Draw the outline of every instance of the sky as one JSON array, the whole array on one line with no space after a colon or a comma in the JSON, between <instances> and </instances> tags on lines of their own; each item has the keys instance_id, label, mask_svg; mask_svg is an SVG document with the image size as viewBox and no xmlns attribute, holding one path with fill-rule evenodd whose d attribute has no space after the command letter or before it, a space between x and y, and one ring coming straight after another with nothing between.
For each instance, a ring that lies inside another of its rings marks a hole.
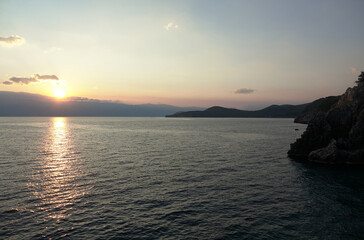
<instances>
[{"instance_id":1,"label":"sky","mask_svg":"<svg viewBox=\"0 0 364 240\"><path fill-rule=\"evenodd\" d=\"M130 104L148 103L206 107L217 105L242 109L256 109L273 104L296 104L309 102L321 97L341 94L349 87L353 86L361 70L364 71L364 1L360 0L304 0L287 0L215 1L211 0L157 1L107 1L34 1L0 0L0 91L30 92L51 96L64 94L68 97L84 97L105 100L115 100Z\"/></svg>"}]
</instances>

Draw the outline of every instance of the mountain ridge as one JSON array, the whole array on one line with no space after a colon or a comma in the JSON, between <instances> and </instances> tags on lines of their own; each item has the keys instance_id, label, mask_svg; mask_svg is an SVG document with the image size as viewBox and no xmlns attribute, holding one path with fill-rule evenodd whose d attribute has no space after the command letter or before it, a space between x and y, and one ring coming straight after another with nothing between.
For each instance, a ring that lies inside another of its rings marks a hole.
<instances>
[{"instance_id":1,"label":"mountain ridge","mask_svg":"<svg viewBox=\"0 0 364 240\"><path fill-rule=\"evenodd\" d=\"M178 111L197 110L202 108L194 107L179 107L163 104L147 104L133 105L116 102L93 99L75 97L64 100L58 100L51 97L39 94L20 92L0 91L0 116L44 116L85 117L138 117L162 117L168 114Z\"/></svg>"},{"instance_id":2,"label":"mountain ridge","mask_svg":"<svg viewBox=\"0 0 364 240\"><path fill-rule=\"evenodd\" d=\"M298 116L310 103L304 103L306 104L292 105L288 104L280 105L271 105L265 108L258 110L251 111L245 110L241 110L233 108L227 108L219 106L214 106L206 109L202 111L198 111L178 112L174 114L165 116L168 117L195 117L206 118L210 117L223 118L294 118Z\"/></svg>"}]
</instances>

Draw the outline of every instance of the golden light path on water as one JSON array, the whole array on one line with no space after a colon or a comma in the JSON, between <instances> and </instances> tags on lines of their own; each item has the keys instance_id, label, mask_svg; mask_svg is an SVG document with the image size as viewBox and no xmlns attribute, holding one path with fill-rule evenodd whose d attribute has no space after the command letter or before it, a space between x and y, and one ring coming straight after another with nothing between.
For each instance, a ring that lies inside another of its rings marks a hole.
<instances>
[{"instance_id":1,"label":"golden light path on water","mask_svg":"<svg viewBox=\"0 0 364 240\"><path fill-rule=\"evenodd\" d=\"M81 167L80 158L80 154L76 152L72 140L67 118L58 117L52 118L48 133L44 141L44 145L39 162L39 168L35 171L29 184L30 189L36 198L36 207L37 211L44 216L45 220L52 218L58 221L65 218L71 214L73 206L76 202L81 200L83 196L87 193L88 189L87 184L82 184L80 180L84 175Z\"/></svg>"}]
</instances>

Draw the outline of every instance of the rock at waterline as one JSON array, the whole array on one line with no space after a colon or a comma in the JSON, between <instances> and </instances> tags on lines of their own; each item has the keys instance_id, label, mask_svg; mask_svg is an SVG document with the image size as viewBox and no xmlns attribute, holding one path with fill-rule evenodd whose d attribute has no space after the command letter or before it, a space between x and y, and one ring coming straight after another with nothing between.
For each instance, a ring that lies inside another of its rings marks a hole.
<instances>
[{"instance_id":1,"label":"rock at waterline","mask_svg":"<svg viewBox=\"0 0 364 240\"><path fill-rule=\"evenodd\" d=\"M288 152L288 156L293 159L303 159L314 162L330 164L364 164L364 83L359 83L357 87L350 88L342 95L341 95L336 103L332 105L330 109L325 113L321 111L315 114L309 122L306 131L302 134L301 138L297 139L295 143L291 144L291 148Z\"/></svg>"}]
</instances>

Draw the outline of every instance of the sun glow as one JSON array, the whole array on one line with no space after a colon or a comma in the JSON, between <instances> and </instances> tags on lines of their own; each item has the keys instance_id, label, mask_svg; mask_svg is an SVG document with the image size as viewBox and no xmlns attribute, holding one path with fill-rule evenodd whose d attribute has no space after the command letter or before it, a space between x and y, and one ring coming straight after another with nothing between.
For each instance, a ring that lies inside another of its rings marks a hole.
<instances>
[{"instance_id":1,"label":"sun glow","mask_svg":"<svg viewBox=\"0 0 364 240\"><path fill-rule=\"evenodd\" d=\"M65 97L66 93L64 89L63 89L57 88L59 89L55 89L54 92L54 96L58 98L62 98Z\"/></svg>"}]
</instances>

